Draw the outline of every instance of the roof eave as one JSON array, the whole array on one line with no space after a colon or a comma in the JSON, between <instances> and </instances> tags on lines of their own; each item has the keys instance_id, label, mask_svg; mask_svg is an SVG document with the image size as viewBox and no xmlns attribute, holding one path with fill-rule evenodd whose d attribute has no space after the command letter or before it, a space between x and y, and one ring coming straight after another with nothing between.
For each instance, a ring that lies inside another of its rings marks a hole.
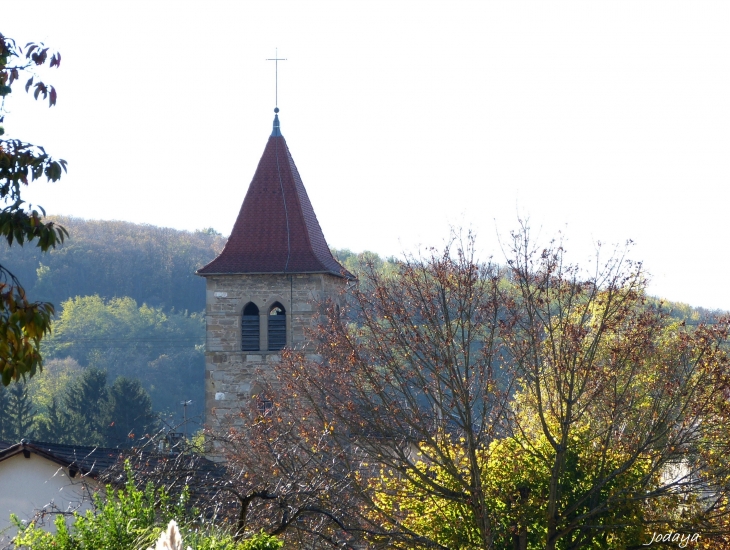
<instances>
[{"instance_id":1,"label":"roof eave","mask_svg":"<svg viewBox=\"0 0 730 550\"><path fill-rule=\"evenodd\" d=\"M195 274L202 277L215 276L238 275L292 275L315 274L326 274L350 280L356 280L355 276L346 271L345 274L332 272L327 270L316 271L276 272L267 271L261 272L248 271L246 272L221 272L201 273L198 269Z\"/></svg>"},{"instance_id":2,"label":"roof eave","mask_svg":"<svg viewBox=\"0 0 730 550\"><path fill-rule=\"evenodd\" d=\"M75 468L85 477L95 478L102 472L87 469L78 464L76 461L69 461L47 452L40 448L30 443L20 442L9 447L0 453L0 462L22 453L26 452L35 454L52 462L66 468Z\"/></svg>"}]
</instances>

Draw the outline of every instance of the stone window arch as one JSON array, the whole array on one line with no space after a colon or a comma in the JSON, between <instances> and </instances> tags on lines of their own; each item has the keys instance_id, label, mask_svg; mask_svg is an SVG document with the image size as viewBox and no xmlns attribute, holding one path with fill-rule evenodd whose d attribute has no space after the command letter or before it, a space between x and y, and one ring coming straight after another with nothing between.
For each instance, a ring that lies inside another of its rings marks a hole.
<instances>
[{"instance_id":1,"label":"stone window arch","mask_svg":"<svg viewBox=\"0 0 730 550\"><path fill-rule=\"evenodd\" d=\"M249 302L244 307L242 312L241 327L241 351L259 351L260 342L260 332L259 309L253 302Z\"/></svg>"},{"instance_id":2,"label":"stone window arch","mask_svg":"<svg viewBox=\"0 0 730 550\"><path fill-rule=\"evenodd\" d=\"M283 349L286 345L287 340L286 329L286 313L285 309L278 301L270 306L268 318L268 351L277 351Z\"/></svg>"}]
</instances>

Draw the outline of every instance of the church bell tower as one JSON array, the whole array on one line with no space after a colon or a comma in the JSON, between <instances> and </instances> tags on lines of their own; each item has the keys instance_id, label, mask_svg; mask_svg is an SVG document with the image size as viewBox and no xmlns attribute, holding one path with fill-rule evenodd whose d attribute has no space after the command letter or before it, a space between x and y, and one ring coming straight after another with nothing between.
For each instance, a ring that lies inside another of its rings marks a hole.
<instances>
[{"instance_id":1,"label":"church bell tower","mask_svg":"<svg viewBox=\"0 0 730 550\"><path fill-rule=\"evenodd\" d=\"M205 426L214 429L226 418L233 422L240 421L237 413L253 399L263 400L256 383L260 376L271 369L272 363L280 361L282 348L306 349L307 339L304 328L312 325L317 302L329 298L336 299L347 280L353 277L332 256L280 127L277 106L271 133L228 240L222 252L211 262L196 272L206 279L206 313ZM260 408L267 403L257 403Z\"/></svg>"}]
</instances>

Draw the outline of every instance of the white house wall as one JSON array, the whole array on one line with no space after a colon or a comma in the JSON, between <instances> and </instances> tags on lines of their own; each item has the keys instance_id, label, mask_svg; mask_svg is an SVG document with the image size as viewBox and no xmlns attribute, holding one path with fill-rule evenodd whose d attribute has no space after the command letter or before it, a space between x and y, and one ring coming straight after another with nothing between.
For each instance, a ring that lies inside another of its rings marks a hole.
<instances>
[{"instance_id":1,"label":"white house wall","mask_svg":"<svg viewBox=\"0 0 730 550\"><path fill-rule=\"evenodd\" d=\"M81 478L79 473L75 478L70 478L68 470L49 460L32 453L27 459L21 453L0 462L0 548L5 546L14 533L10 520L11 513L16 514L20 520L31 521L35 519L42 521L44 526L53 531L54 511L70 512L75 510L82 513L91 507L90 492L104 489L100 484L90 478Z\"/></svg>"}]
</instances>

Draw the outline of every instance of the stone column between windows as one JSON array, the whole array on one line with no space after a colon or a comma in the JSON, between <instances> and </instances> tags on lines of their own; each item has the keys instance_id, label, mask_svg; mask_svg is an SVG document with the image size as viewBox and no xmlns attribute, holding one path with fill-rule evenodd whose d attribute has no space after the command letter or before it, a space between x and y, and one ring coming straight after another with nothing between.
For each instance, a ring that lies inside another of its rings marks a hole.
<instances>
[{"instance_id":1,"label":"stone column between windows","mask_svg":"<svg viewBox=\"0 0 730 550\"><path fill-rule=\"evenodd\" d=\"M268 313L263 309L259 309L259 351L268 351Z\"/></svg>"}]
</instances>

